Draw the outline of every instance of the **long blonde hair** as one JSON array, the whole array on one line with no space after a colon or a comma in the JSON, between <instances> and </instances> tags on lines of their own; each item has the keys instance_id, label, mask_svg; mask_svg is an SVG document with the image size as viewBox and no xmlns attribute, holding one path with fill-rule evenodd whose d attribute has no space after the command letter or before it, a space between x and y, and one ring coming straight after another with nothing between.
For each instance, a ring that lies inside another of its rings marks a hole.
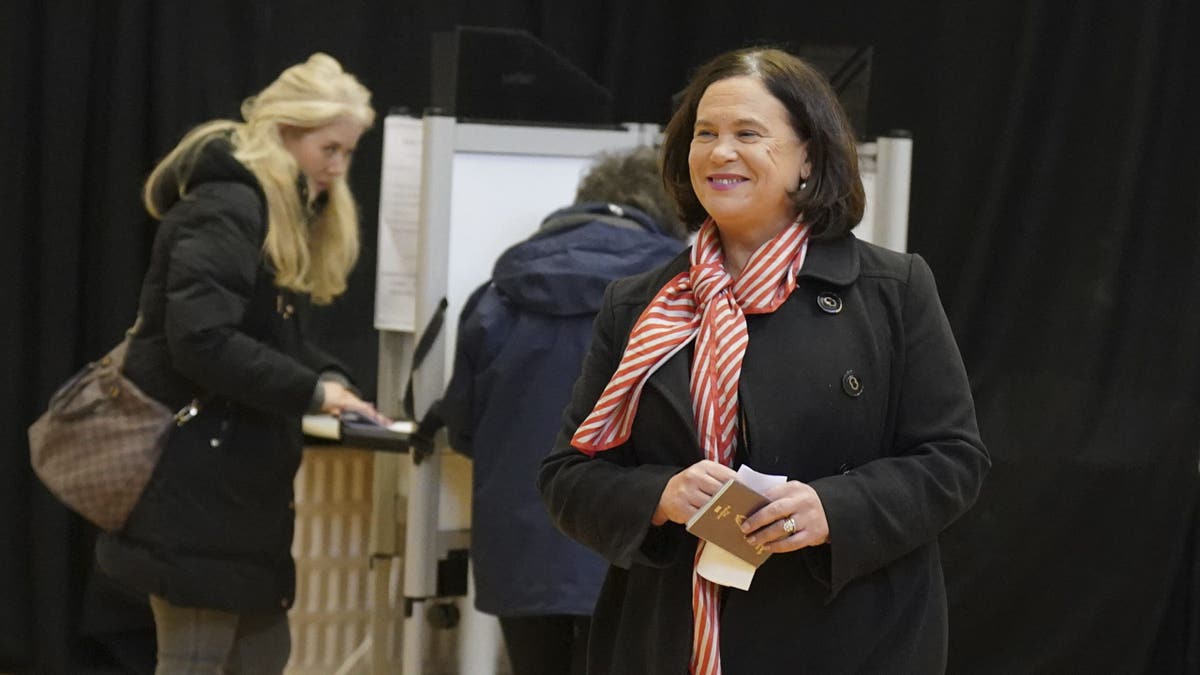
<instances>
[{"instance_id":1,"label":"long blonde hair","mask_svg":"<svg viewBox=\"0 0 1200 675\"><path fill-rule=\"evenodd\" d=\"M297 189L298 165L281 140L281 125L314 130L347 116L369 129L376 115L370 105L371 94L355 77L345 72L337 60L323 53L314 53L306 62L287 68L271 85L244 101L240 110L244 121L214 120L192 129L154 169L143 189L143 201L148 212L157 219L172 201L163 200L163 183L174 181L179 197L185 197L188 177L201 149L212 140L227 137L233 148L233 156L257 178L267 198L268 225L263 249L275 272L275 283L279 287L310 294L314 303L327 304L346 289L346 280L360 252L357 208L343 175L330 184L326 206L312 218Z\"/></svg>"}]
</instances>

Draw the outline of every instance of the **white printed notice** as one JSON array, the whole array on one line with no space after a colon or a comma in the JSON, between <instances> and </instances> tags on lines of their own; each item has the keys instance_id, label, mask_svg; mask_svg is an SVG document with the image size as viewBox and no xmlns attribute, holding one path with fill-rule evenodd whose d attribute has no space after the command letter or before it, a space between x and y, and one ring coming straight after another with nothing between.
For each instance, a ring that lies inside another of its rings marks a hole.
<instances>
[{"instance_id":1,"label":"white printed notice","mask_svg":"<svg viewBox=\"0 0 1200 675\"><path fill-rule=\"evenodd\" d=\"M419 230L423 133L423 120L394 114L385 118L383 144L378 236L378 252L374 325L376 329L406 332L415 332L415 302L419 255Z\"/></svg>"}]
</instances>

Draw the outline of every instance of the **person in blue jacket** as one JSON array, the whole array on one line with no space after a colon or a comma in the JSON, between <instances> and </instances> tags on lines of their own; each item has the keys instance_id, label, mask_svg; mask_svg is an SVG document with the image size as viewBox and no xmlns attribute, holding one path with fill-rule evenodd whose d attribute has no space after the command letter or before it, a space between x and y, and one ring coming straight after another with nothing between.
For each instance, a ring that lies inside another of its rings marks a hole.
<instances>
[{"instance_id":1,"label":"person in blue jacket","mask_svg":"<svg viewBox=\"0 0 1200 675\"><path fill-rule=\"evenodd\" d=\"M656 267L678 254L686 235L663 189L655 150L643 147L600 157L578 186L575 204L549 214L530 238L506 250L496 262L491 279L471 295L460 317L455 367L441 407L453 448L473 459L472 558L478 611L498 616L514 675L583 673L590 617L606 570L604 559L558 532L543 506L535 484L539 464L552 447L591 337L592 324L610 281Z\"/></svg>"}]
</instances>

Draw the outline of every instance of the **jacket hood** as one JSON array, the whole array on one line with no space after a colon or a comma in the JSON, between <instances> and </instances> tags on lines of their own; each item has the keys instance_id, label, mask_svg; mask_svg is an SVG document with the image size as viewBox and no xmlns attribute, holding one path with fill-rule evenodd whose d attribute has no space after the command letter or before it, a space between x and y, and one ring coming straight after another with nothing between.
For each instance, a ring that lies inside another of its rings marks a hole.
<instances>
[{"instance_id":1,"label":"jacket hood","mask_svg":"<svg viewBox=\"0 0 1200 675\"><path fill-rule=\"evenodd\" d=\"M163 213L180 200L178 186L180 177L184 177L187 192L204 183L217 182L232 182L245 184L256 191L265 204L265 196L258 181L251 171L233 156L231 143L223 136L211 140L199 147L192 156L194 160L186 156L176 163L172 170L176 179L159 181L154 194L155 202Z\"/></svg>"},{"instance_id":2,"label":"jacket hood","mask_svg":"<svg viewBox=\"0 0 1200 675\"><path fill-rule=\"evenodd\" d=\"M507 249L498 259L493 270L492 281L505 298L530 311L557 316L593 314L599 310L605 288L615 279L641 272L663 263L682 249L683 243L663 233L660 227L646 214L636 209L608 203L584 203L560 209L547 217L532 237Z\"/></svg>"}]
</instances>

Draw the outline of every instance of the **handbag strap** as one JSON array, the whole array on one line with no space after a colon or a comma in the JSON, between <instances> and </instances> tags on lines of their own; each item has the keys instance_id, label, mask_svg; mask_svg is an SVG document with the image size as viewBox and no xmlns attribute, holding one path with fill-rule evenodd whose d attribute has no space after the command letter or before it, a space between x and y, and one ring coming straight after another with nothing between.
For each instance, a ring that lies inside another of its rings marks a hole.
<instances>
[{"instance_id":1,"label":"handbag strap","mask_svg":"<svg viewBox=\"0 0 1200 675\"><path fill-rule=\"evenodd\" d=\"M127 356L128 350L133 338L139 331L143 324L143 319L140 311L133 325L125 331L122 341L115 346L108 354L101 358L99 365L105 369L111 369L114 374L122 374Z\"/></svg>"},{"instance_id":2,"label":"handbag strap","mask_svg":"<svg viewBox=\"0 0 1200 675\"><path fill-rule=\"evenodd\" d=\"M115 373L122 373L129 348L133 338L139 333L144 324L143 314L139 311L133 325L125 331L125 336L121 343L106 355L101 362L102 367L113 367ZM199 414L201 407L201 393L197 391L190 402L186 404L174 413L173 417L176 425L181 426L188 422Z\"/></svg>"}]
</instances>

